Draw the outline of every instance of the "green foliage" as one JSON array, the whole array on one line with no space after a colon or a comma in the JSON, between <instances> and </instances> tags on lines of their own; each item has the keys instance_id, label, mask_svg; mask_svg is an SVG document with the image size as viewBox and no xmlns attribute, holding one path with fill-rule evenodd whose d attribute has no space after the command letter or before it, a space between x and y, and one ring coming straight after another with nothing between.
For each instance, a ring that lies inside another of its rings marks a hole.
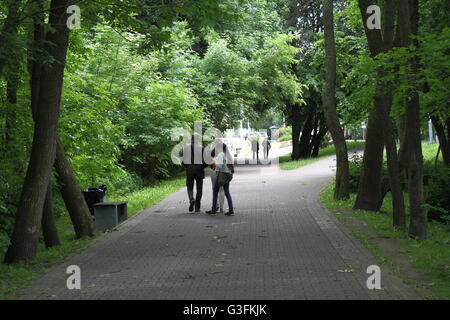
<instances>
[{"instance_id":1,"label":"green foliage","mask_svg":"<svg viewBox=\"0 0 450 320\"><path fill-rule=\"evenodd\" d=\"M423 67L424 85L426 84L427 90L426 94L421 95L421 101L425 112L433 113L444 120L450 117L450 110L449 106L450 96L450 90L448 84L450 80L450 60L449 56L450 48L448 41L450 37L450 27L445 27L440 33L434 34L428 34L421 37L420 57Z\"/></svg>"},{"instance_id":2,"label":"green foliage","mask_svg":"<svg viewBox=\"0 0 450 320\"><path fill-rule=\"evenodd\" d=\"M238 43L235 47L228 40L217 35L210 35L210 45L204 57L194 62L194 67L197 71L191 82L191 86L198 96L199 102L208 114L216 128L223 129L235 126L236 122L244 117L252 120L262 116L268 108L280 108L287 100L296 101L300 99L302 86L290 71L289 66L296 61L295 57L299 50L289 44L294 37L276 33L260 42L250 41L244 36L237 39Z\"/></svg>"},{"instance_id":3,"label":"green foliage","mask_svg":"<svg viewBox=\"0 0 450 320\"><path fill-rule=\"evenodd\" d=\"M450 168L444 167L441 160L436 167L433 158L434 154L432 152L424 163L424 195L429 219L434 219L443 222L450 223L450 190L448 187L450 184Z\"/></svg>"},{"instance_id":4,"label":"green foliage","mask_svg":"<svg viewBox=\"0 0 450 320\"><path fill-rule=\"evenodd\" d=\"M131 216L138 213L143 210L147 209L158 202L162 200L168 195L175 192L181 188L185 185L185 178L184 173L176 176L168 180L162 181L157 182L148 187L143 188L137 191L127 194L125 198L129 203L128 208L128 212ZM124 197L122 194L121 196L114 196L109 200L114 201L123 201Z\"/></svg>"},{"instance_id":5,"label":"green foliage","mask_svg":"<svg viewBox=\"0 0 450 320\"><path fill-rule=\"evenodd\" d=\"M362 170L363 156L362 156L358 154L354 154L349 160L349 174L350 192L354 193L357 192L359 184L361 172Z\"/></svg>"},{"instance_id":6,"label":"green foliage","mask_svg":"<svg viewBox=\"0 0 450 320\"><path fill-rule=\"evenodd\" d=\"M288 126L290 127L284 127L279 129L277 133L279 138L276 140L279 142L292 141L292 127Z\"/></svg>"},{"instance_id":7,"label":"green foliage","mask_svg":"<svg viewBox=\"0 0 450 320\"><path fill-rule=\"evenodd\" d=\"M196 120L202 120L202 109L198 108L196 99L190 94L189 90L178 84L163 81L150 85L145 92L141 102L135 105L131 105L123 114L125 120L126 134L121 143L123 147L122 162L126 167L145 179L154 178L158 179L171 177L175 167L171 159L171 151L177 142L171 140L172 129L181 128L190 129L191 124Z\"/></svg>"},{"instance_id":8,"label":"green foliage","mask_svg":"<svg viewBox=\"0 0 450 320\"><path fill-rule=\"evenodd\" d=\"M283 135L276 140L279 142L293 141L292 140L292 135L290 134L285 134Z\"/></svg>"}]
</instances>

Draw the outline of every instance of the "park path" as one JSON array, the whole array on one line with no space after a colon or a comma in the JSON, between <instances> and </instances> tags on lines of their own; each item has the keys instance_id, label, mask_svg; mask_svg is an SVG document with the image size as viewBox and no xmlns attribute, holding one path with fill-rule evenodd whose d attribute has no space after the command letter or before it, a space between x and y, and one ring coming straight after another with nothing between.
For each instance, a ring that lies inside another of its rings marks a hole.
<instances>
[{"instance_id":1,"label":"park path","mask_svg":"<svg viewBox=\"0 0 450 320\"><path fill-rule=\"evenodd\" d=\"M229 218L223 215L209 216L204 213L189 214L186 189L178 191L156 205L129 219L115 231L102 236L89 248L54 267L34 284L24 291L23 299L274 299L418 299L415 293L400 281L356 240L345 231L340 224L317 200L318 195L330 181L333 175L334 156L294 171L282 171L276 166L238 166L231 187L236 215ZM366 286L366 268L373 264L382 266L381 279L383 290L369 291ZM82 290L67 290L65 269L70 265L77 265L81 268ZM208 210L211 202L211 182L207 177L204 188L203 210Z\"/></svg>"}]
</instances>

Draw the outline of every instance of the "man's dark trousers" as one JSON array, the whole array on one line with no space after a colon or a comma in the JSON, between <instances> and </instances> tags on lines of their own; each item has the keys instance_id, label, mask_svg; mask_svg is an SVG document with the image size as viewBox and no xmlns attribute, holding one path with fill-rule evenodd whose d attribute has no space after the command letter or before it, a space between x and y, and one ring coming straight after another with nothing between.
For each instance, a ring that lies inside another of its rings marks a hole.
<instances>
[{"instance_id":1,"label":"man's dark trousers","mask_svg":"<svg viewBox=\"0 0 450 320\"><path fill-rule=\"evenodd\" d=\"M195 210L199 210L201 206L202 192L203 186L203 182L205 175L202 165L187 165L186 172L186 182L188 193L188 197L191 202L195 200ZM196 184L196 195L194 200L194 181Z\"/></svg>"}]
</instances>

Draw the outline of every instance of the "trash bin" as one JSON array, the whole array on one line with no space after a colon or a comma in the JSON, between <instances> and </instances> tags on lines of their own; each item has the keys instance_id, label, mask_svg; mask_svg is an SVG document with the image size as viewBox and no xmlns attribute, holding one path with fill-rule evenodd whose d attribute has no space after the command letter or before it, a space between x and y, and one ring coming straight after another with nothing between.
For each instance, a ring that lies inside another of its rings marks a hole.
<instances>
[{"instance_id":1,"label":"trash bin","mask_svg":"<svg viewBox=\"0 0 450 320\"><path fill-rule=\"evenodd\" d=\"M103 185L97 188L89 188L82 191L84 197L90 211L91 215L94 215L94 205L98 203L102 203L106 201L106 196L107 186Z\"/></svg>"}]
</instances>

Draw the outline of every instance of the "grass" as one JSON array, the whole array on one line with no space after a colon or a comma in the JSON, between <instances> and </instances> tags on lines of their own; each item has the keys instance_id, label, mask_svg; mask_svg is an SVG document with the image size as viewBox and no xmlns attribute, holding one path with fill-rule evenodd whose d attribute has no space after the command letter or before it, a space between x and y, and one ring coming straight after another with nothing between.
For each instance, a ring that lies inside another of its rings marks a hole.
<instances>
[{"instance_id":1,"label":"grass","mask_svg":"<svg viewBox=\"0 0 450 320\"><path fill-rule=\"evenodd\" d=\"M72 225L68 215L64 215L57 219L57 228L60 236L61 246L46 249L41 240L39 245L37 257L33 260L29 262L10 265L0 264L0 300L10 299L14 299L18 297L21 289L29 285L52 266L57 263L64 261L69 255L81 251L91 245L101 233L97 233L96 237L84 239L75 239ZM143 210L148 208L160 201L170 194L179 190L185 184L185 179L183 175L179 175L172 179L159 182L149 187L117 199L113 196L107 199L111 201L128 201L128 215L132 216ZM0 257L3 257L4 252L0 252Z\"/></svg>"},{"instance_id":2,"label":"grass","mask_svg":"<svg viewBox=\"0 0 450 320\"><path fill-rule=\"evenodd\" d=\"M438 146L437 144L433 144L423 143L422 146L422 151L425 164L426 163L430 163L433 165L434 165L435 159L437 152ZM440 153L438 160L441 163L443 163L442 153Z\"/></svg>"},{"instance_id":3,"label":"grass","mask_svg":"<svg viewBox=\"0 0 450 320\"><path fill-rule=\"evenodd\" d=\"M185 178L184 173L170 180L164 181L159 182L152 186L132 193L126 196L125 200L123 198L117 199L113 197L108 200L112 201L128 201L128 215L131 216L139 212L152 206L156 203L162 200L170 194L176 192L185 185Z\"/></svg>"},{"instance_id":4,"label":"grass","mask_svg":"<svg viewBox=\"0 0 450 320\"><path fill-rule=\"evenodd\" d=\"M279 165L282 170L294 170L312 163L326 157L331 156L335 154L335 149L334 144L323 148L319 152L319 156L315 158L302 159L297 161L291 159L291 154L285 156L279 157ZM359 147L364 146L364 142L356 141L348 141L347 144L348 149L351 150Z\"/></svg>"},{"instance_id":5,"label":"grass","mask_svg":"<svg viewBox=\"0 0 450 320\"><path fill-rule=\"evenodd\" d=\"M351 210L356 198L356 194L352 194L349 200L336 201L333 199L334 183L331 183L321 195L321 200L331 212L333 212L337 218L345 224L349 218L355 218L364 223L370 228L375 231L378 236L384 239L395 241L401 245L402 251L409 260L411 267L422 275L427 280L425 285L438 295L444 299L450 299L450 225L440 223L433 221L428 223L428 235L427 239L423 241L419 241L409 238L404 230L397 230L392 227L392 211L391 196L389 193L385 199L381 210L388 213L384 214L355 210ZM411 281L405 275L401 266L397 265L388 251L373 244L372 238L363 232L353 229L352 231L357 238L376 256L384 263L388 265L396 274L406 282ZM425 162L433 161L437 151L436 145L428 145L424 144L423 151ZM405 193L405 203L407 206L409 196ZM418 292L423 295L425 292Z\"/></svg>"}]
</instances>

